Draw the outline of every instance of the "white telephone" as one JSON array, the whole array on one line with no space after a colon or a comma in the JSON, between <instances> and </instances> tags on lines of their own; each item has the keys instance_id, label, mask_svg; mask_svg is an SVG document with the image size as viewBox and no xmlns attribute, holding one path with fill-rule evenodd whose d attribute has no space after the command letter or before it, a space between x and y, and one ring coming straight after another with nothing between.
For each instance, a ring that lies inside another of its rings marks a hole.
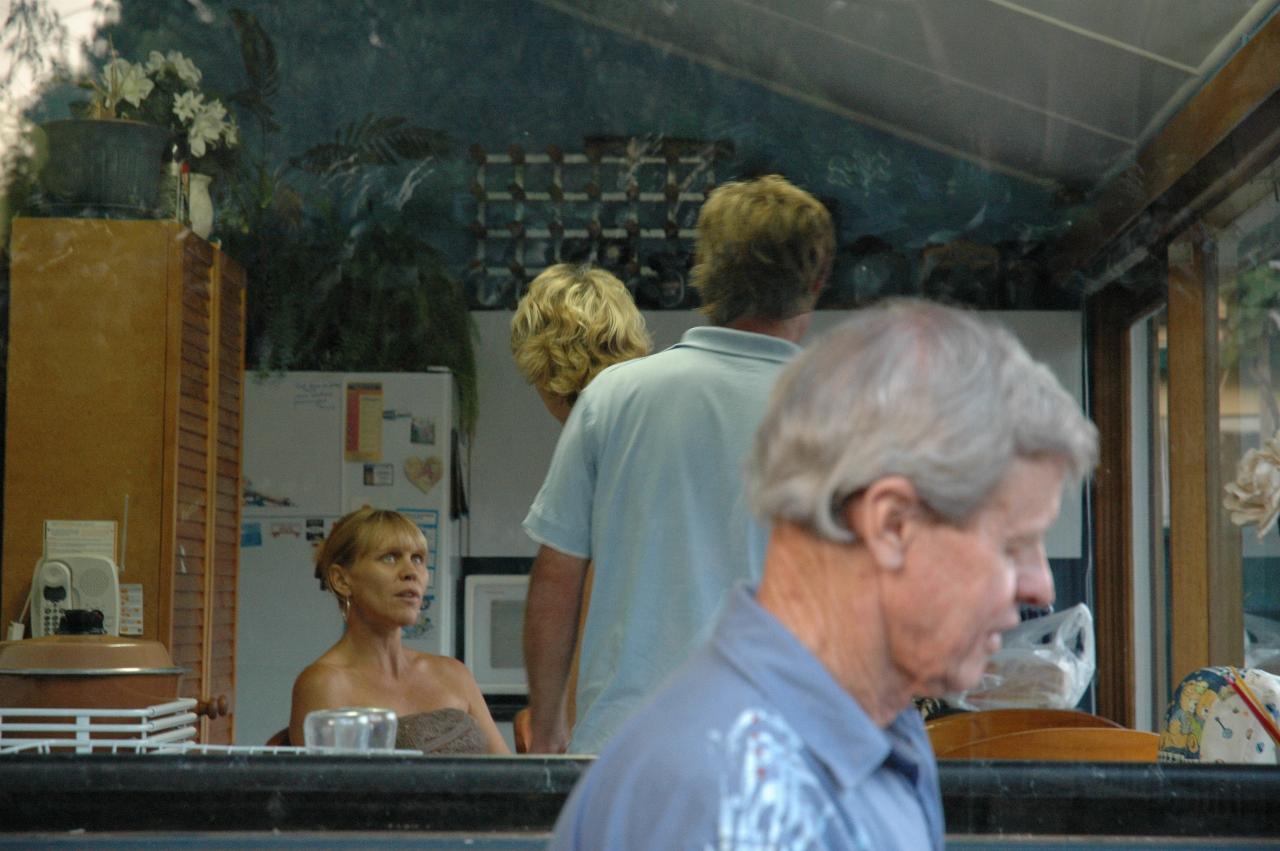
<instances>
[{"instance_id":1,"label":"white telephone","mask_svg":"<svg viewBox=\"0 0 1280 851\"><path fill-rule=\"evenodd\" d=\"M89 609L102 611L105 633L112 635L119 635L120 604L117 570L113 560L102 556L71 555L57 558L43 558L36 565L32 588L32 635L37 637L56 633L63 613L69 609Z\"/></svg>"}]
</instances>

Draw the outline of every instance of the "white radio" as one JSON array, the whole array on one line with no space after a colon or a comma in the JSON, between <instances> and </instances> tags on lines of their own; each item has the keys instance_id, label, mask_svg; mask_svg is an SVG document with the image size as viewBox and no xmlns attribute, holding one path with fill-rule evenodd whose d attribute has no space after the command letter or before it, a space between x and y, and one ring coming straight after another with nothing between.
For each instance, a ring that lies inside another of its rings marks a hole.
<instances>
[{"instance_id":1,"label":"white radio","mask_svg":"<svg viewBox=\"0 0 1280 851\"><path fill-rule=\"evenodd\" d=\"M41 559L36 565L32 586L32 636L39 637L56 633L63 613L70 609L85 609L102 611L105 633L112 635L119 635L120 606L117 567L111 559L101 556L70 555L61 557Z\"/></svg>"}]
</instances>

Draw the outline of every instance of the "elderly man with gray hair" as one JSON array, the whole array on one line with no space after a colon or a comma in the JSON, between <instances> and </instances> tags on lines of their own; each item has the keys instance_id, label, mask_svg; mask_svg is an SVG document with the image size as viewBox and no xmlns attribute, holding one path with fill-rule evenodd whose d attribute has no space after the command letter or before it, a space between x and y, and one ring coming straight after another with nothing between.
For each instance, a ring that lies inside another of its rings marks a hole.
<instances>
[{"instance_id":1,"label":"elderly man with gray hair","mask_svg":"<svg viewBox=\"0 0 1280 851\"><path fill-rule=\"evenodd\" d=\"M862 310L809 348L781 373L746 465L747 494L756 514L773 524L760 585L736 589L709 642L621 729L569 798L556 827L552 848L753 849L911 849L943 847L943 826L936 763L912 697L941 695L975 686L1006 630L1019 623L1019 605L1047 606L1055 594L1042 539L1058 514L1063 485L1086 477L1095 462L1096 430L1046 367L1034 361L1007 330L966 311L910 299Z\"/></svg>"}]
</instances>

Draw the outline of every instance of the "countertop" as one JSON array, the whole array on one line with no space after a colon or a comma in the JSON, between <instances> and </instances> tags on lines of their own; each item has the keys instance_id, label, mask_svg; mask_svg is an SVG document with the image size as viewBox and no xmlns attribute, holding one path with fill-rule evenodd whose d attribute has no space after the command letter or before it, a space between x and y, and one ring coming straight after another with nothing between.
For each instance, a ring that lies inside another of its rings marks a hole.
<instances>
[{"instance_id":1,"label":"countertop","mask_svg":"<svg viewBox=\"0 0 1280 851\"><path fill-rule=\"evenodd\" d=\"M343 757L256 755L63 755L15 754L0 756L0 833L87 831L295 832L334 831L479 832L545 835L575 781L592 763L575 757ZM1103 763L1009 763L943 762L940 768L948 835L1056 835L1280 838L1280 768L1192 764L1182 765Z\"/></svg>"}]
</instances>

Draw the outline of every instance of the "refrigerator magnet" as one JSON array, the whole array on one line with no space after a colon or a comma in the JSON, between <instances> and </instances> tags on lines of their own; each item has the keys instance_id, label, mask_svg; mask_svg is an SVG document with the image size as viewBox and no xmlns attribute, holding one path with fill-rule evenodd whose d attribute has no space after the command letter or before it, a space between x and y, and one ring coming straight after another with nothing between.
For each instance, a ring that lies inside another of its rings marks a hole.
<instances>
[{"instance_id":1,"label":"refrigerator magnet","mask_svg":"<svg viewBox=\"0 0 1280 851\"><path fill-rule=\"evenodd\" d=\"M410 436L411 443L425 445L434 445L436 441L436 424L434 419L429 417L413 417L411 421Z\"/></svg>"}]
</instances>

